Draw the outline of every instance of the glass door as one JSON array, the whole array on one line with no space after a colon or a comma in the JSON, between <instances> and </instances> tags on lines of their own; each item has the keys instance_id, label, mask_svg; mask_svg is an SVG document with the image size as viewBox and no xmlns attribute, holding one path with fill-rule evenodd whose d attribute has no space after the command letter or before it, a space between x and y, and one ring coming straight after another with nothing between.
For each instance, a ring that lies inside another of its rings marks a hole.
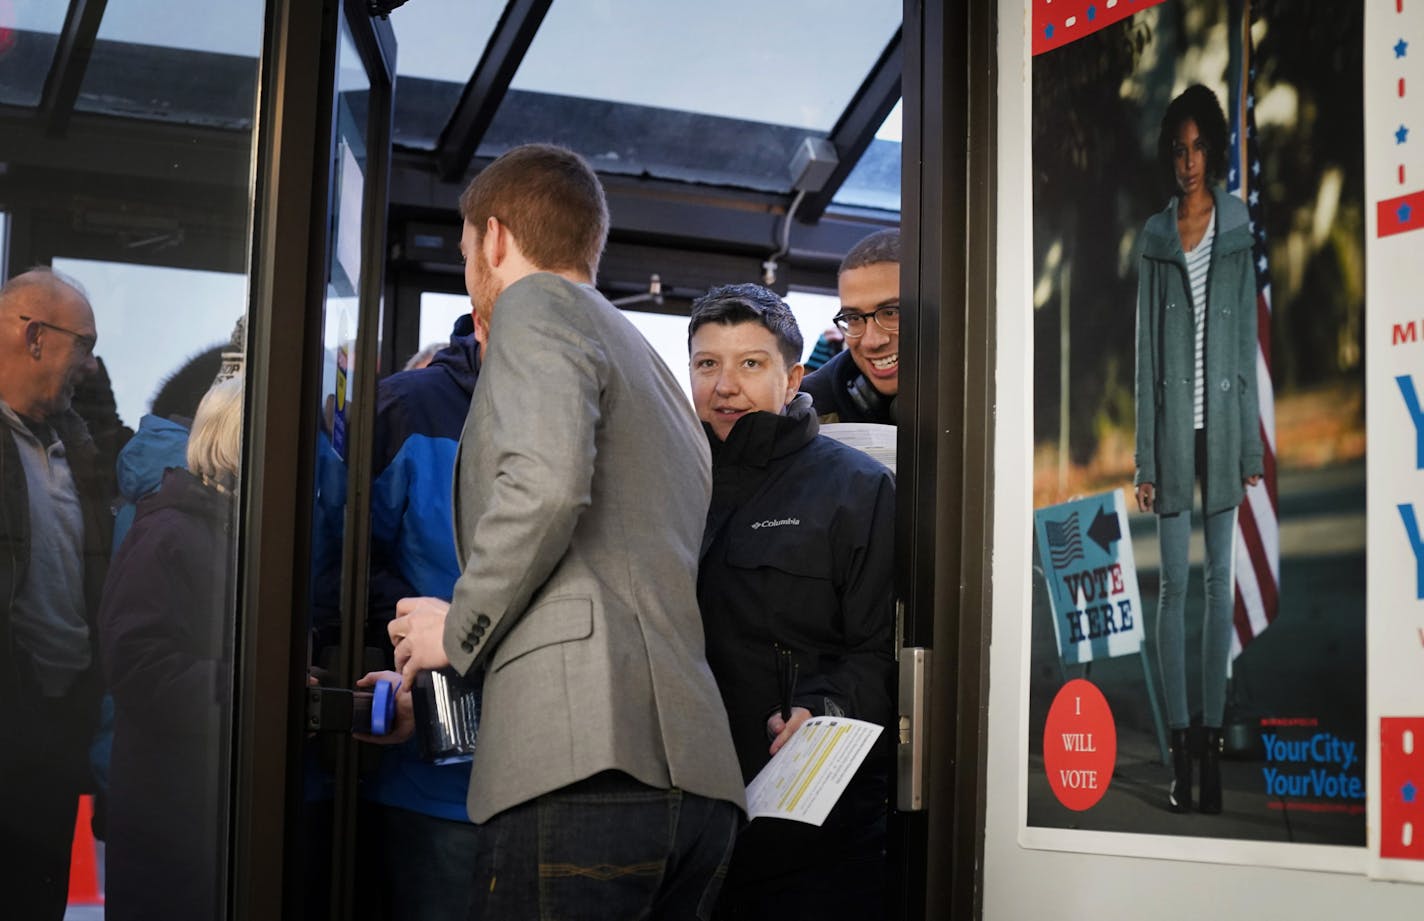
<instances>
[{"instance_id":1,"label":"glass door","mask_svg":"<svg viewBox=\"0 0 1424 921\"><path fill-rule=\"evenodd\" d=\"M241 504L250 471L242 462L249 380L241 331L248 316L254 139L266 0L193 0L177 18L162 0L35 2L0 2L0 262L6 286L0 321L0 440L5 487L0 503L4 611L0 615L0 702L16 741L0 750L0 829L6 842L6 917L229 916L235 701L239 691Z\"/></svg>"},{"instance_id":2,"label":"glass door","mask_svg":"<svg viewBox=\"0 0 1424 921\"><path fill-rule=\"evenodd\" d=\"M313 420L310 555L305 617L307 691L301 713L308 731L301 743L304 916L312 919L357 917L370 873L357 873L358 857L364 850L355 809L362 777L377 767L379 752L352 739L372 689L358 689L358 680L382 667L390 652L382 629L367 630L369 486L385 226L386 173L390 138L391 75L389 33L382 33L360 4L345 3L338 15L329 156L325 262L315 354L308 354L309 380L317 384L307 416Z\"/></svg>"}]
</instances>

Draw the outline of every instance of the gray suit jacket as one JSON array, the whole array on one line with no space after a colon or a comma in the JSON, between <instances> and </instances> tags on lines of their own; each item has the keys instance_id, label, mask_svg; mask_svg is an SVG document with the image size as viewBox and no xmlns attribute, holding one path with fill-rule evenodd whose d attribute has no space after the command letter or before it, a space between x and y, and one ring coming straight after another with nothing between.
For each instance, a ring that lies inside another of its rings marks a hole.
<instances>
[{"instance_id":1,"label":"gray suit jacket","mask_svg":"<svg viewBox=\"0 0 1424 921\"><path fill-rule=\"evenodd\" d=\"M593 289L542 272L520 280L500 294L457 460L454 503L457 547L465 568L456 585L444 633L444 647L457 671L485 671L482 716L467 805L474 822L604 770L617 769L659 789L673 787L744 806L744 789L723 705L706 659L695 585L701 536L710 494L710 462L705 436L672 374L627 319Z\"/></svg>"}]
</instances>

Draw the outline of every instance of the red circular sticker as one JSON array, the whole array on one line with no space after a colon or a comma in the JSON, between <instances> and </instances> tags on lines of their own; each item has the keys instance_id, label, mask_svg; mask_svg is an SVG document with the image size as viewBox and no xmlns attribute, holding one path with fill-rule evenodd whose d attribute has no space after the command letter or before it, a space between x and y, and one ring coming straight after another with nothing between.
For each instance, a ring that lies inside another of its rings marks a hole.
<instances>
[{"instance_id":1,"label":"red circular sticker","mask_svg":"<svg viewBox=\"0 0 1424 921\"><path fill-rule=\"evenodd\" d=\"M1052 791L1064 806L1075 811L1084 811L1097 804L1109 787L1116 760L1116 736L1115 723L1108 703L1097 687L1085 679L1075 679L1064 685L1055 698L1046 720L1043 743L1045 768Z\"/></svg>"}]
</instances>

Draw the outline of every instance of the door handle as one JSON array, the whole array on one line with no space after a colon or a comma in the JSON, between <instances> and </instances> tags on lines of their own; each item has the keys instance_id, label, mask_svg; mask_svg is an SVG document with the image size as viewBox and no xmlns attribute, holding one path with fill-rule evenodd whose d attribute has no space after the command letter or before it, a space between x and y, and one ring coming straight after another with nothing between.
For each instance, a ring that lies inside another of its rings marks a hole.
<instances>
[{"instance_id":1,"label":"door handle","mask_svg":"<svg viewBox=\"0 0 1424 921\"><path fill-rule=\"evenodd\" d=\"M928 721L927 716L932 650L924 647L905 647L900 650L899 662L897 764L897 810L902 811L919 811L925 808L925 782L928 752Z\"/></svg>"}]
</instances>

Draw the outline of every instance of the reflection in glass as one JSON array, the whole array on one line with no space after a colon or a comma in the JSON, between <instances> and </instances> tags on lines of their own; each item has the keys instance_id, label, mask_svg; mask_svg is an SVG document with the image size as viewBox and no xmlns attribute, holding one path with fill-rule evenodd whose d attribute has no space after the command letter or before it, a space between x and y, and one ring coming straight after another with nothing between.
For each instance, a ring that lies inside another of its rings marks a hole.
<instances>
[{"instance_id":1,"label":"reflection in glass","mask_svg":"<svg viewBox=\"0 0 1424 921\"><path fill-rule=\"evenodd\" d=\"M210 388L196 408L185 450L186 466L166 470L157 491L143 501L111 566L99 617L104 672L114 711L107 808L109 919L209 918L221 915L228 820L226 792L230 759L235 528L235 498L238 493L243 381L240 374Z\"/></svg>"},{"instance_id":2,"label":"reflection in glass","mask_svg":"<svg viewBox=\"0 0 1424 921\"><path fill-rule=\"evenodd\" d=\"M59 33L64 23L66 4L55 0L13 0L9 3L0 3L0 104L20 106L34 106L38 104L56 47Z\"/></svg>"},{"instance_id":3,"label":"reflection in glass","mask_svg":"<svg viewBox=\"0 0 1424 921\"><path fill-rule=\"evenodd\" d=\"M184 0L181 16L167 0L112 0L107 4L76 105L77 110L196 125L249 129L263 26L263 4L225 0Z\"/></svg>"},{"instance_id":4,"label":"reflection in glass","mask_svg":"<svg viewBox=\"0 0 1424 921\"><path fill-rule=\"evenodd\" d=\"M332 196L325 293L322 309L321 377L315 445L308 622L310 641L308 661L315 683L337 688L342 680L342 591L347 578L343 556L346 527L350 423L362 409L351 404L352 384L369 369L358 367L356 346L361 322L359 295L364 264L362 243L370 84L343 14L339 34L335 95L335 135L329 152ZM329 854L335 813L336 771L344 741L333 733L320 733L304 741L305 783L304 805L305 847L314 862L304 881L307 917L327 916L331 868L320 855Z\"/></svg>"},{"instance_id":5,"label":"reflection in glass","mask_svg":"<svg viewBox=\"0 0 1424 921\"><path fill-rule=\"evenodd\" d=\"M70 134L51 134L38 118L11 118L0 133L0 179L7 275L39 262L71 276L87 291L86 304L48 294L0 307L0 459L5 474L0 492L0 709L7 721L8 742L0 747L0 881L6 918L223 918L227 894L235 602L234 497L240 489L241 382L214 430L226 448L203 453L209 466L189 464L198 407L225 362L235 366L234 325L246 315L256 63L267 4L261 0L205 0L182 4L108 0L83 86L81 104L108 113L169 121L164 127L107 119L74 120ZM0 0L0 106L34 106L39 102L70 3L59 0ZM15 380L59 380L56 399L30 406ZM60 328L98 336L93 361ZM188 124L223 126L222 134L185 130ZM62 632L73 642L50 644Z\"/></svg>"},{"instance_id":6,"label":"reflection in glass","mask_svg":"<svg viewBox=\"0 0 1424 921\"><path fill-rule=\"evenodd\" d=\"M95 353L103 360L111 378L115 404L121 422L136 427L166 380L199 354L229 342L238 319L246 312L247 278L240 274L56 257L54 267L81 282L90 294L100 341ZM210 380L218 367L213 362Z\"/></svg>"}]
</instances>

